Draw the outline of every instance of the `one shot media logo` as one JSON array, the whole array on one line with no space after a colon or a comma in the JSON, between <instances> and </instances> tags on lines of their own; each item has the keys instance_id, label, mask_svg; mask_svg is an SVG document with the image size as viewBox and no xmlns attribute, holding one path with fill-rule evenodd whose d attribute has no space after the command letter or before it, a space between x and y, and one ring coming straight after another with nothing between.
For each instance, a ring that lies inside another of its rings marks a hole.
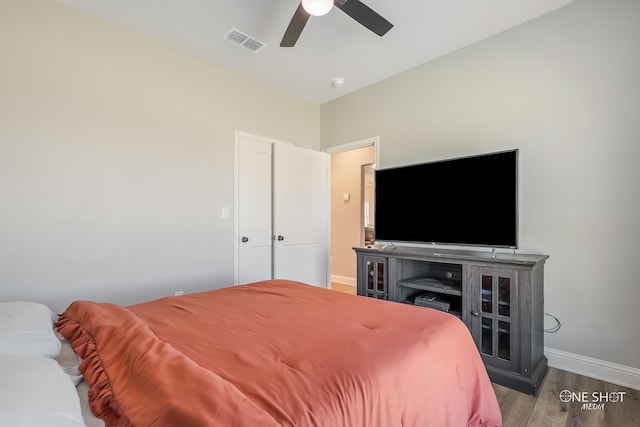
<instances>
[{"instance_id":1,"label":"one shot media logo","mask_svg":"<svg viewBox=\"0 0 640 427\"><path fill-rule=\"evenodd\" d=\"M581 410L604 410L605 404L616 403L623 403L626 392L622 391L615 391L609 392L595 391L591 392L585 391L578 391L562 390L559 395L559 399L565 403L577 403L581 404Z\"/></svg>"}]
</instances>

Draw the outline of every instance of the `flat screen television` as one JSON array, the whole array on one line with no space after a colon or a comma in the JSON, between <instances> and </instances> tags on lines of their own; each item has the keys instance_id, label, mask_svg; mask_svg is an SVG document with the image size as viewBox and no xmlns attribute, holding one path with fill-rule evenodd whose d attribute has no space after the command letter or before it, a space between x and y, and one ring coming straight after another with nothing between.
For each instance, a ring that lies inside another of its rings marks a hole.
<instances>
[{"instance_id":1,"label":"flat screen television","mask_svg":"<svg viewBox=\"0 0 640 427\"><path fill-rule=\"evenodd\" d=\"M385 169L375 170L375 207L374 228L375 240L379 242L403 242L507 248L517 248L518 222L518 150L512 150Z\"/></svg>"}]
</instances>

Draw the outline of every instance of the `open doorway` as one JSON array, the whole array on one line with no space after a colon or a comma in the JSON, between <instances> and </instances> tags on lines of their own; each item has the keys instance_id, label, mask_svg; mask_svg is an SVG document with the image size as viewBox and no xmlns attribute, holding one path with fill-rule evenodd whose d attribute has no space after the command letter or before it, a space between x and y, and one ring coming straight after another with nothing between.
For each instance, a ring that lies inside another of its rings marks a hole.
<instances>
[{"instance_id":1,"label":"open doorway","mask_svg":"<svg viewBox=\"0 0 640 427\"><path fill-rule=\"evenodd\" d=\"M338 287L355 293L357 272L356 255L352 248L365 245L368 240L373 240L374 216L375 201L373 198L375 186L373 173L377 159L377 137L326 150L331 156L331 278L332 288Z\"/></svg>"}]
</instances>

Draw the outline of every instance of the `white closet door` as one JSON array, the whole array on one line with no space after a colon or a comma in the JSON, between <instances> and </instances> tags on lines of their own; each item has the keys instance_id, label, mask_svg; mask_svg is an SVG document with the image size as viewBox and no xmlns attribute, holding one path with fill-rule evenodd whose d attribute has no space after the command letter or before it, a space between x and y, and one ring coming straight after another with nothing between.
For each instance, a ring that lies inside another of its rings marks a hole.
<instances>
[{"instance_id":1,"label":"white closet door","mask_svg":"<svg viewBox=\"0 0 640 427\"><path fill-rule=\"evenodd\" d=\"M235 284L242 284L272 278L272 176L272 145L270 141L238 133L236 137L235 192L235 216L236 220L235 229Z\"/></svg>"},{"instance_id":2,"label":"white closet door","mask_svg":"<svg viewBox=\"0 0 640 427\"><path fill-rule=\"evenodd\" d=\"M329 154L301 148L262 137L236 132L235 193L235 225L234 230L235 246L234 269L235 283L239 284L274 278L284 278L324 287L329 287L329 219L330 205Z\"/></svg>"},{"instance_id":3,"label":"white closet door","mask_svg":"<svg viewBox=\"0 0 640 427\"><path fill-rule=\"evenodd\" d=\"M330 205L329 154L277 142L274 146L273 170L274 234L274 278L291 279L322 287L329 287L329 219Z\"/></svg>"}]
</instances>

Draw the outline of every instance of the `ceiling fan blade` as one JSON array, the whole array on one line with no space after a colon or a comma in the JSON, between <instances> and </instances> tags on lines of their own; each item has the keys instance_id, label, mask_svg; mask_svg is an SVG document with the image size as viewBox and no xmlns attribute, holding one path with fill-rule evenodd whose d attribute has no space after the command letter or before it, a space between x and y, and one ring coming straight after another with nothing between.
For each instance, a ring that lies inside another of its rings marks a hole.
<instances>
[{"instance_id":1,"label":"ceiling fan blade","mask_svg":"<svg viewBox=\"0 0 640 427\"><path fill-rule=\"evenodd\" d=\"M367 6L358 0L335 0L334 5L365 27L380 36L382 36L388 32L393 26L391 23Z\"/></svg>"},{"instance_id":2,"label":"ceiling fan blade","mask_svg":"<svg viewBox=\"0 0 640 427\"><path fill-rule=\"evenodd\" d=\"M305 10L302 5L302 3L300 3L293 16L287 28L280 44L280 47L293 47L296 43L310 16Z\"/></svg>"}]
</instances>

